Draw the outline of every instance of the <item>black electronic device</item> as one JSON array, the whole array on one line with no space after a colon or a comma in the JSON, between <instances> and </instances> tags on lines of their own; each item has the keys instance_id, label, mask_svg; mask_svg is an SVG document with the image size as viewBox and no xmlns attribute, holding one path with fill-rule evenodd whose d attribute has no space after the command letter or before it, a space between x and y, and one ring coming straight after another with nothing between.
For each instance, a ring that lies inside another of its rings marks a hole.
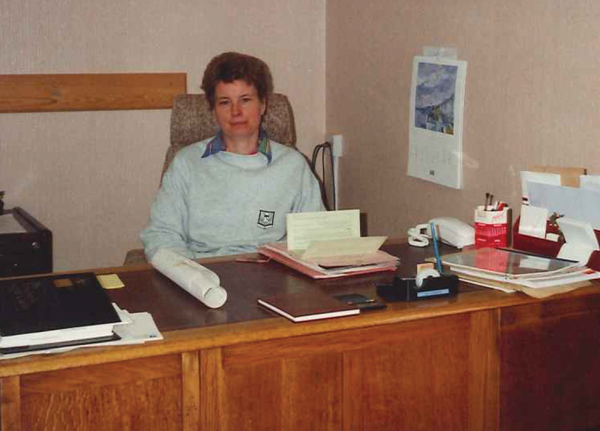
<instances>
[{"instance_id":1,"label":"black electronic device","mask_svg":"<svg viewBox=\"0 0 600 431\"><path fill-rule=\"evenodd\" d=\"M417 283L417 278L409 278L395 277L392 284L382 285L377 285L377 293L380 297L389 302L404 301L411 301L455 296L458 292L458 277L455 275L442 275L435 277L428 277L423 279L421 283Z\"/></svg>"},{"instance_id":2,"label":"black electronic device","mask_svg":"<svg viewBox=\"0 0 600 431\"><path fill-rule=\"evenodd\" d=\"M386 308L386 304L378 301L376 299L370 298L364 295L355 293L350 293L348 294L344 294L332 295L337 299L350 305L354 306L362 311L381 309Z\"/></svg>"},{"instance_id":3,"label":"black electronic device","mask_svg":"<svg viewBox=\"0 0 600 431\"><path fill-rule=\"evenodd\" d=\"M0 277L9 277L47 273L53 272L53 247L52 232L22 208L16 207L5 211L1 218L10 218L21 228L11 232L0 232Z\"/></svg>"}]
</instances>

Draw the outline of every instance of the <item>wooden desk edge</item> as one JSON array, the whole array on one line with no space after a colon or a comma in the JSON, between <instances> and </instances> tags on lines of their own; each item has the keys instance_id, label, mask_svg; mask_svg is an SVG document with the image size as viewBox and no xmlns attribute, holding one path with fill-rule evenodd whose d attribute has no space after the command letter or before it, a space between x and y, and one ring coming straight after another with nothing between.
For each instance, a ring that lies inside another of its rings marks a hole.
<instances>
[{"instance_id":1,"label":"wooden desk edge","mask_svg":"<svg viewBox=\"0 0 600 431\"><path fill-rule=\"evenodd\" d=\"M165 332L163 340L136 345L81 348L66 353L47 355L34 355L16 359L0 361L0 377L5 377L51 371L83 366L95 365L126 360L138 359L161 355L168 355L247 343L314 335L340 331L344 331L454 315L522 305L551 300L559 300L565 297L598 295L600 284L595 285L543 300L528 297L522 294L504 294L500 292L496 299L489 300L488 290L463 293L474 298L472 304L452 303L444 305L444 300L436 300L426 303L432 306L420 308L416 307L402 309L407 303L390 303L388 309L349 317L301 323L293 323L282 317L276 317L224 325ZM481 296L483 300L479 301L476 296Z\"/></svg>"}]
</instances>

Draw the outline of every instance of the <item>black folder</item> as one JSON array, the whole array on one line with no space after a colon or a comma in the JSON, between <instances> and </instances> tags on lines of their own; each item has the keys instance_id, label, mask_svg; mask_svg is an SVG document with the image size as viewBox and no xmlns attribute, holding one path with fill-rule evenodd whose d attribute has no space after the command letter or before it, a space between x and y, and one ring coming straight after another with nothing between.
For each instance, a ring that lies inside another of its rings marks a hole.
<instances>
[{"instance_id":1,"label":"black folder","mask_svg":"<svg viewBox=\"0 0 600 431\"><path fill-rule=\"evenodd\" d=\"M76 273L78 274L56 275L0 280L0 348L13 348L21 346L46 345L53 344L53 340L59 343L112 336L112 326L121 321L108 296L93 273Z\"/></svg>"}]
</instances>

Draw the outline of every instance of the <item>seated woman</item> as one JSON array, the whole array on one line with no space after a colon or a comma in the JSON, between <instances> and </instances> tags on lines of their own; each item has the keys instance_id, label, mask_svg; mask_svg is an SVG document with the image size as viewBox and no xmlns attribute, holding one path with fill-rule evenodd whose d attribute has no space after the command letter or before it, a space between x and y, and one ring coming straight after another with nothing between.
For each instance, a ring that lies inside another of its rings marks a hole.
<instances>
[{"instance_id":1,"label":"seated woman","mask_svg":"<svg viewBox=\"0 0 600 431\"><path fill-rule=\"evenodd\" d=\"M140 234L149 261L160 248L168 248L189 258L254 252L263 243L285 240L286 234L286 214L291 213L323 210L320 187L303 155L294 149L270 140L261 127L262 117L266 110L269 97L273 90L272 78L268 66L260 59L237 53L224 53L212 59L203 74L202 88L221 131L214 137L188 146L178 152L163 178L161 187L152 206L148 225Z\"/></svg>"}]
</instances>

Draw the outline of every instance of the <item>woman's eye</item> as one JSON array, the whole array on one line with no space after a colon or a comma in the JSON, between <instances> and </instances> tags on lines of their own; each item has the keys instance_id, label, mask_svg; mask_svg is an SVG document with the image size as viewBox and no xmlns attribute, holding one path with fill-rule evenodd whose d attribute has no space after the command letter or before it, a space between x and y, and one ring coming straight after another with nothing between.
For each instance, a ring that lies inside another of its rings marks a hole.
<instances>
[{"instance_id":1,"label":"woman's eye","mask_svg":"<svg viewBox=\"0 0 600 431\"><path fill-rule=\"evenodd\" d=\"M219 107L220 106L224 106L228 105L229 101L225 100L222 100L218 102Z\"/></svg>"}]
</instances>

